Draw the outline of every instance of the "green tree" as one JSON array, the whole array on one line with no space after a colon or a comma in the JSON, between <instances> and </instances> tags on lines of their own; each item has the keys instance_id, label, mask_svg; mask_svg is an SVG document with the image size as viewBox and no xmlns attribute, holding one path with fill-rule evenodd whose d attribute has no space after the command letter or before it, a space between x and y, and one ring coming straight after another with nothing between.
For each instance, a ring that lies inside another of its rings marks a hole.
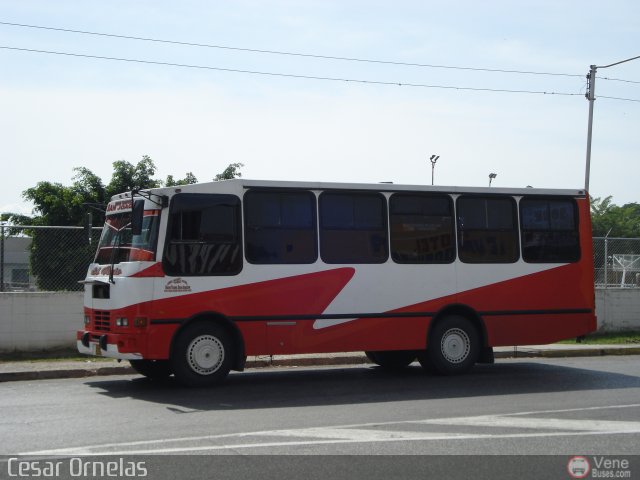
<instances>
[{"instance_id":1,"label":"green tree","mask_svg":"<svg viewBox=\"0 0 640 480\"><path fill-rule=\"evenodd\" d=\"M34 225L79 225L82 220L82 215L84 211L83 203L85 199L72 187L67 187L59 183L53 183L46 181L42 181L35 186L23 192L24 198L34 203Z\"/></svg>"},{"instance_id":2,"label":"green tree","mask_svg":"<svg viewBox=\"0 0 640 480\"><path fill-rule=\"evenodd\" d=\"M242 176L241 171L240 173L239 169L245 166L241 163L231 163L222 173L218 174L214 177L214 181L217 181L233 179Z\"/></svg>"},{"instance_id":3,"label":"green tree","mask_svg":"<svg viewBox=\"0 0 640 480\"><path fill-rule=\"evenodd\" d=\"M0 216L0 222L6 226L16 225L21 226L25 226L30 225L33 220L31 217L25 215L13 213L2 213Z\"/></svg>"},{"instance_id":4,"label":"green tree","mask_svg":"<svg viewBox=\"0 0 640 480\"><path fill-rule=\"evenodd\" d=\"M640 238L640 204L636 203L629 203L622 206L615 205L612 201L612 197L608 196L603 199L599 198L591 198L591 214L593 235L599 237L605 236L627 238Z\"/></svg>"},{"instance_id":5,"label":"green tree","mask_svg":"<svg viewBox=\"0 0 640 480\"><path fill-rule=\"evenodd\" d=\"M34 210L33 225L44 226L85 226L87 212L92 212L93 223L100 224L104 222L104 210L111 195L136 188L150 188L160 183L151 177L155 172L155 165L147 155L136 165L121 160L113 163L114 171L110 182L106 187L99 177L86 167L75 168L72 185L68 186L57 183L43 181L23 193L24 198L33 202ZM89 232L83 229L70 230L34 229L28 233L32 236L30 263L32 274L36 277L38 287L43 290L79 290L83 287L77 282L85 276L87 266L93 258L95 247L88 242Z\"/></svg>"},{"instance_id":6,"label":"green tree","mask_svg":"<svg viewBox=\"0 0 640 480\"><path fill-rule=\"evenodd\" d=\"M39 290L81 290L81 285L77 283L86 273L86 269L91 260L93 250L87 240L87 233L82 230L33 229L27 233L32 237L30 261L31 272L35 276ZM95 179L87 169L81 169L74 178L74 182L69 188L59 183L41 182L23 193L24 197L35 204L32 225L43 226L81 226L87 208L84 203L97 201L104 197L104 188L96 190L90 183Z\"/></svg>"},{"instance_id":7,"label":"green tree","mask_svg":"<svg viewBox=\"0 0 640 480\"><path fill-rule=\"evenodd\" d=\"M113 163L114 171L110 183L106 186L107 199L116 194L131 191L158 187L161 186L161 182L152 178L155 175L156 167L150 156L144 155L140 161L135 165L123 160L117 161Z\"/></svg>"},{"instance_id":8,"label":"green tree","mask_svg":"<svg viewBox=\"0 0 640 480\"><path fill-rule=\"evenodd\" d=\"M162 186L162 181L153 178L156 172L156 166L150 156L144 155L136 165L124 160L113 162L113 172L109 183L105 185L102 180L89 169L85 167L75 167L71 186L43 181L23 192L23 197L34 204L33 217L28 220L29 224L37 226L85 226L87 213L92 212L93 224L98 225L104 223L104 211L109 200L113 195L129 191L140 190ZM82 229L72 230L33 229L28 233L32 236L31 253L31 269L39 288L45 290L79 290L83 287L76 282L85 277L87 266L93 258L95 247L88 242L88 232ZM196 183L198 179L189 171L183 179L176 179L171 175L167 176L166 186L171 186ZM216 175L217 180L239 177L242 164L236 163L230 165L220 174ZM21 223L25 224L28 218L23 218Z\"/></svg>"},{"instance_id":9,"label":"green tree","mask_svg":"<svg viewBox=\"0 0 640 480\"><path fill-rule=\"evenodd\" d=\"M168 187L177 186L181 185L194 184L198 182L196 176L191 172L187 172L187 173L184 179L174 179L173 175L168 175L165 182L164 181L164 186Z\"/></svg>"}]
</instances>

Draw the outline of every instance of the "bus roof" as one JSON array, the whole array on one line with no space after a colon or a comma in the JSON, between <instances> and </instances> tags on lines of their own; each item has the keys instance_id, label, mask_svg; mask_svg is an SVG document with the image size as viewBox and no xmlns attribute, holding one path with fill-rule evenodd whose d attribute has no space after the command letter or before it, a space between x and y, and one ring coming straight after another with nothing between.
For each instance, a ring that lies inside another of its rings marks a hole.
<instances>
[{"instance_id":1,"label":"bus roof","mask_svg":"<svg viewBox=\"0 0 640 480\"><path fill-rule=\"evenodd\" d=\"M546 195L559 195L584 196L586 191L575 189L542 189L529 187L523 188L483 187L453 186L414 185L404 184L396 184L383 182L379 183L353 183L319 182L275 181L243 180L238 179L234 180L241 182L245 188L255 188L259 187L274 188L303 188L315 190L333 190L337 189L354 190L372 190L384 192L398 192L409 191L449 193L493 193L519 195L531 194Z\"/></svg>"},{"instance_id":2,"label":"bus roof","mask_svg":"<svg viewBox=\"0 0 640 480\"><path fill-rule=\"evenodd\" d=\"M180 192L189 193L205 193L213 191L225 191L254 188L277 189L337 190L353 190L388 192L411 192L463 194L492 194L525 195L565 196L586 197L585 189L562 189L534 188L530 187L522 188L488 187L413 185L385 183L350 183L328 182L293 181L259 180L244 179L236 179L149 189L142 191L160 195L169 195ZM130 192L114 195L111 200L115 201L129 197Z\"/></svg>"}]
</instances>

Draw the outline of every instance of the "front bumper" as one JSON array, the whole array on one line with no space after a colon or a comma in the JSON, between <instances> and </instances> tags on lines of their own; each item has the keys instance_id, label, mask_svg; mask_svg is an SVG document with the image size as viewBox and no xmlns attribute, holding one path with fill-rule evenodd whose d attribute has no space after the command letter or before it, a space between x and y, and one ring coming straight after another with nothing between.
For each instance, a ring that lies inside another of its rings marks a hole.
<instances>
[{"instance_id":1,"label":"front bumper","mask_svg":"<svg viewBox=\"0 0 640 480\"><path fill-rule=\"evenodd\" d=\"M128 360L144 359L142 353L128 352L120 352L119 346L118 342L109 344L110 336L104 335L98 338L88 332L79 331L77 334L77 348L79 352L83 354L97 356Z\"/></svg>"}]
</instances>

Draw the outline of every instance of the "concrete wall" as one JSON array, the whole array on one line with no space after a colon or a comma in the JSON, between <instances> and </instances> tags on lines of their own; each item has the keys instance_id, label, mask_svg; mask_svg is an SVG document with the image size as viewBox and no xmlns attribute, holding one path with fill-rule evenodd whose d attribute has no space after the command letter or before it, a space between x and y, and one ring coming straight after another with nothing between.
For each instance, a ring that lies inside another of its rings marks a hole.
<instances>
[{"instance_id":1,"label":"concrete wall","mask_svg":"<svg viewBox=\"0 0 640 480\"><path fill-rule=\"evenodd\" d=\"M603 332L636 331L640 331L640 289L636 288L609 288L605 289L599 288L596 291L596 314L598 318L598 331Z\"/></svg>"},{"instance_id":2,"label":"concrete wall","mask_svg":"<svg viewBox=\"0 0 640 480\"><path fill-rule=\"evenodd\" d=\"M34 351L63 348L76 348L75 331L83 327L83 292L63 293L34 293L0 293L0 353L19 351ZM640 289L613 289L596 289L596 313L598 317L599 332L627 331L632 330L640 331Z\"/></svg>"},{"instance_id":3,"label":"concrete wall","mask_svg":"<svg viewBox=\"0 0 640 480\"><path fill-rule=\"evenodd\" d=\"M28 293L0 293L0 352L27 351L36 351L48 349L75 348L75 331L83 327L83 292L30 292Z\"/></svg>"}]
</instances>

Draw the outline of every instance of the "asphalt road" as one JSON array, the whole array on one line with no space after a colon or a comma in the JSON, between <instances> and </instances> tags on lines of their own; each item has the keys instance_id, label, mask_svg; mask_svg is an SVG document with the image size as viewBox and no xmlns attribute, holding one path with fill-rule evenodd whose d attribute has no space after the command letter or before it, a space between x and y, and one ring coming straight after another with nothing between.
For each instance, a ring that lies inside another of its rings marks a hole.
<instances>
[{"instance_id":1,"label":"asphalt road","mask_svg":"<svg viewBox=\"0 0 640 480\"><path fill-rule=\"evenodd\" d=\"M494 365L477 366L471 374L458 377L438 377L425 374L418 366L393 374L372 366L262 369L232 374L225 386L209 389L184 389L171 380L159 383L131 375L103 378L52 380L0 383L0 454L39 458L52 456L177 454L274 455L287 454L340 455L380 454L391 455L551 455L562 456L583 455L637 455L640 443L640 356L502 360Z\"/></svg>"}]
</instances>

